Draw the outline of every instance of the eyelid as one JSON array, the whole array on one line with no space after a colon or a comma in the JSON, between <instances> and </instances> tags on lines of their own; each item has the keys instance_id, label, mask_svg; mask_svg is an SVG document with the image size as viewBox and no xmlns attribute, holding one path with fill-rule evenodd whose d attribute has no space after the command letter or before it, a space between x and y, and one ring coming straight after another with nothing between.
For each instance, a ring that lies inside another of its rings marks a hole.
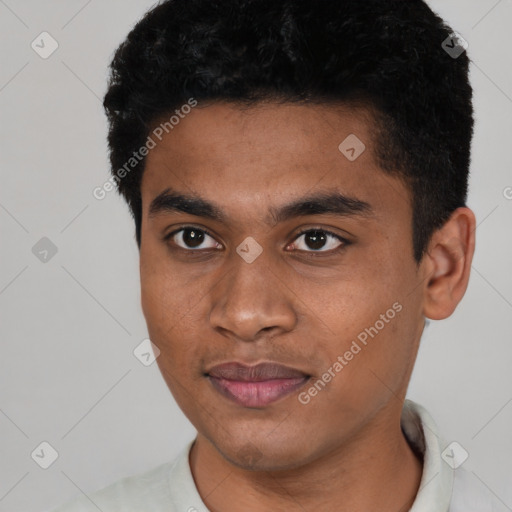
<instances>
[{"instance_id":1,"label":"eyelid","mask_svg":"<svg viewBox=\"0 0 512 512\"><path fill-rule=\"evenodd\" d=\"M205 233L210 236L210 237L215 238L215 234L214 236L207 228L200 226L192 224L185 224L177 226L175 229L164 235L163 239L166 240L168 239L179 232L188 228L195 229L196 229Z\"/></svg>"}]
</instances>

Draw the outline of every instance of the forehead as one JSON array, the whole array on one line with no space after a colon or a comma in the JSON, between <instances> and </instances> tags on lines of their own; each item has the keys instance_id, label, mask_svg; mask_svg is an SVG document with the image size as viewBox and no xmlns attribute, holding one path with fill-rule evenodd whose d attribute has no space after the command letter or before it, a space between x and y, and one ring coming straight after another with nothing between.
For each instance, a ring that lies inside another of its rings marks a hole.
<instances>
[{"instance_id":1,"label":"forehead","mask_svg":"<svg viewBox=\"0 0 512 512\"><path fill-rule=\"evenodd\" d=\"M164 116L154 123L153 131L164 128L164 133L156 140L157 146L148 156L148 165L160 157L165 158L165 153L172 152L174 157L184 161L197 162L219 160L223 165L243 155L248 159L248 163L257 160L262 161L267 157L277 160L301 161L305 158L315 160L328 155L339 157L338 145L350 135L354 135L371 149L365 154L366 160L371 160L373 143L371 139L375 126L372 116L368 110L340 104L302 104L262 102L250 107L243 107L233 103L215 102L206 106L197 106L179 119L174 115L174 125L165 124L170 116Z\"/></svg>"},{"instance_id":2,"label":"forehead","mask_svg":"<svg viewBox=\"0 0 512 512\"><path fill-rule=\"evenodd\" d=\"M388 195L397 194L408 203L408 192L398 180L387 175L379 168L374 158L376 126L369 111L341 105L310 105L263 103L246 109L231 103L215 103L205 107L196 107L156 141L156 146L147 156L141 189L145 211L154 198L170 187L183 193L213 199L234 210L250 207L254 210L267 203L280 204L318 189L324 191L332 189L351 197L357 197L378 207Z\"/></svg>"}]
</instances>

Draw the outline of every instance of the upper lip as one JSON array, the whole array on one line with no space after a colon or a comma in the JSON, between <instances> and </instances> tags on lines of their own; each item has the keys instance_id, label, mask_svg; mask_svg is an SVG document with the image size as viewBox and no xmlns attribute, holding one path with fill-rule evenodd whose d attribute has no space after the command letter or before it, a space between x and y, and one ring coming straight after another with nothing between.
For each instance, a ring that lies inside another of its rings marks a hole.
<instances>
[{"instance_id":1,"label":"upper lip","mask_svg":"<svg viewBox=\"0 0 512 512\"><path fill-rule=\"evenodd\" d=\"M227 362L229 363L220 364L213 367L206 373L213 377L237 381L262 381L275 379L294 378L301 378L308 377L308 375L299 370L275 363L269 362L264 362L251 366L236 362Z\"/></svg>"}]
</instances>

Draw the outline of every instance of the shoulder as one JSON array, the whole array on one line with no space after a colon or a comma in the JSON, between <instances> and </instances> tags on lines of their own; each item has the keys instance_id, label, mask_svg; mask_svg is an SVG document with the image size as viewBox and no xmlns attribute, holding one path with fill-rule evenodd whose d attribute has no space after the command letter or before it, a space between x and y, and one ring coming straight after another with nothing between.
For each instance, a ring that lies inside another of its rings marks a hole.
<instances>
[{"instance_id":1,"label":"shoulder","mask_svg":"<svg viewBox=\"0 0 512 512\"><path fill-rule=\"evenodd\" d=\"M453 488L451 504L449 512L509 512L510 510L485 484L474 472L458 467L454 472Z\"/></svg>"},{"instance_id":2,"label":"shoulder","mask_svg":"<svg viewBox=\"0 0 512 512\"><path fill-rule=\"evenodd\" d=\"M126 477L95 492L88 495L83 494L51 512L96 512L100 510L104 512L133 512L147 509L148 504L154 512L162 510L173 512L169 507L170 501L170 492L169 479L175 460L160 465L146 472Z\"/></svg>"}]
</instances>

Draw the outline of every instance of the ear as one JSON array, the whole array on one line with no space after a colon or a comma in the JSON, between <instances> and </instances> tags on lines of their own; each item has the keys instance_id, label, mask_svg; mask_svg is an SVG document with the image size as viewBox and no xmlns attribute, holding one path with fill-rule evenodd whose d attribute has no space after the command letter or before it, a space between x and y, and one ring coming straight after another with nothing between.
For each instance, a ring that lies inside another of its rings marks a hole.
<instances>
[{"instance_id":1,"label":"ear","mask_svg":"<svg viewBox=\"0 0 512 512\"><path fill-rule=\"evenodd\" d=\"M433 234L423 263L427 275L424 285L423 315L434 320L439 320L449 317L453 312L462 298L467 288L475 246L475 237L476 221L474 213L468 207L460 207L453 212L448 221Z\"/></svg>"}]
</instances>

